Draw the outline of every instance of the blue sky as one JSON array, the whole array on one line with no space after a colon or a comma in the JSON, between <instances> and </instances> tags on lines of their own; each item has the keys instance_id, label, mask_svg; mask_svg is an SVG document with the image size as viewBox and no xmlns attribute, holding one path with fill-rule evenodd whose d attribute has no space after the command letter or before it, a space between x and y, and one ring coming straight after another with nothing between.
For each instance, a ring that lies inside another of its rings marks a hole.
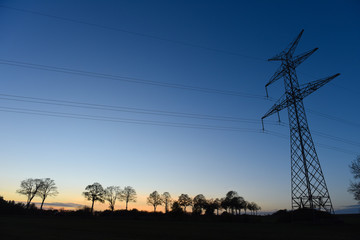
<instances>
[{"instance_id":1,"label":"blue sky","mask_svg":"<svg viewBox=\"0 0 360 240\"><path fill-rule=\"evenodd\" d=\"M300 84L341 72L339 77L304 100L309 124L334 206L338 209L356 203L346 190L351 178L348 165L360 152L358 99L360 94L357 67L359 63L360 18L358 14L360 5L358 1L105 1L1 1L0 14L0 73L2 86L0 94L42 98L142 109L248 119L250 121L226 121L79 108L8 100L1 95L0 192L6 199L25 200L14 192L24 178L53 178L59 188L60 195L48 201L87 204L81 194L86 186L98 181L103 185L133 186L138 192L139 202L129 207L145 208L145 196L155 190L161 192L168 191L175 198L184 192L192 196L201 193L208 197L222 197L230 190L235 190L247 200L259 203L266 212L290 207L290 156L289 139L261 133L260 118L274 103L263 98L265 94L264 86L280 64L265 61L281 51L301 30L305 30L296 52L300 54L315 47L320 49L297 69ZM115 80L15 66L10 61L72 69L165 83L239 92L239 96L220 94ZM124 119L140 120L141 124L56 117L9 112L10 108L88 115ZM288 136L289 128L272 124L278 119L274 116L265 121L265 129ZM281 80L269 87L270 98L278 99L285 89ZM148 125L142 121L190 124L192 128ZM233 130L203 129L205 125L227 127ZM287 123L287 111L281 113L281 120ZM328 136L340 137L342 141L335 141Z\"/></svg>"}]
</instances>

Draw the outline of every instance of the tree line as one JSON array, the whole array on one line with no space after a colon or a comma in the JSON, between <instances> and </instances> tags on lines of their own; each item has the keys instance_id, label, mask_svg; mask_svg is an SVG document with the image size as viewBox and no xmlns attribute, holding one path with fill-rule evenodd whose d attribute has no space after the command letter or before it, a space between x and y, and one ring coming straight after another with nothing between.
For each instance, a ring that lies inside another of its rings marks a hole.
<instances>
[{"instance_id":1,"label":"tree line","mask_svg":"<svg viewBox=\"0 0 360 240\"><path fill-rule=\"evenodd\" d=\"M176 200L172 198L169 192L165 192L161 194L154 190L147 198L147 204L153 207L155 213L158 206L164 206L166 214L170 211L175 213L186 212L187 207L192 207L192 214L207 214L212 215L216 211L217 216L221 210L229 214L240 215L242 210L246 214L248 210L252 214L256 214L262 208L254 202L248 202L234 191L229 191L224 198L206 199L203 194L199 194L192 198L185 194L181 194ZM100 183L94 183L86 187L83 193L84 197L91 202L91 212L93 213L94 207L94 203L98 201L102 203L107 202L111 211L115 211L115 205L117 201L125 201L125 210L128 210L128 202L136 202L137 195L135 190L131 186L127 186L122 189L118 186L109 186L104 189ZM42 210L45 200L50 196L56 196L58 193L55 181L49 178L37 179L28 178L22 181L17 193L27 196L26 208L29 209L31 202L35 197L39 197L41 201L40 209ZM360 179L360 155L349 166L355 179ZM348 191L354 195L354 199L360 201L360 182L351 182Z\"/></svg>"},{"instance_id":2,"label":"tree line","mask_svg":"<svg viewBox=\"0 0 360 240\"><path fill-rule=\"evenodd\" d=\"M248 209L252 214L256 214L262 208L254 202L248 202L235 191L229 191L224 198L214 198L206 199L203 194L199 194L192 198L187 195L189 194L181 194L178 199L173 201L171 207L173 212L186 212L187 207L192 207L192 213L198 215L204 214L207 215L212 215L216 212L217 216L221 210L229 214L240 215L243 209L246 215ZM154 193L153 193L148 197L150 198Z\"/></svg>"},{"instance_id":3,"label":"tree line","mask_svg":"<svg viewBox=\"0 0 360 240\"><path fill-rule=\"evenodd\" d=\"M164 206L165 210L165 213L171 212L180 213L186 212L188 207L192 207L192 213L200 215L203 214L212 215L216 211L217 216L221 210L234 215L240 215L242 210L243 210L246 215L247 210L251 212L251 214L256 214L262 208L255 203L246 201L243 197L238 195L236 191L229 191L224 198L206 199L203 194L199 194L192 198L186 194L181 194L177 199L173 199L168 191L161 194L154 190L147 198L147 204L152 206L155 213L158 206ZM105 188L99 183L96 182L87 186L82 194L87 200L91 201L91 214L94 210L94 203L97 202L103 203L107 202L109 210L114 212L117 201L125 201L125 210L128 210L128 204L131 202L136 202L137 195L135 189L130 186L127 186L122 189L118 186L110 186ZM49 178L37 179L28 178L28 179L21 181L20 187L17 191L17 193L27 196L26 208L28 209L34 197L41 197L41 205L40 209L42 209L44 203L48 196L56 196L58 193L55 181Z\"/></svg>"}]
</instances>

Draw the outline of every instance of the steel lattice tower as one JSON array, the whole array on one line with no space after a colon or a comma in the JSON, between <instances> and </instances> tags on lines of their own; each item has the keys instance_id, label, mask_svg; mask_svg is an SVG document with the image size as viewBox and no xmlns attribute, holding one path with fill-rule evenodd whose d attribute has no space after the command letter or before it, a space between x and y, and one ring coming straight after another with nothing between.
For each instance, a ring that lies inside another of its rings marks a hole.
<instances>
[{"instance_id":1,"label":"steel lattice tower","mask_svg":"<svg viewBox=\"0 0 360 240\"><path fill-rule=\"evenodd\" d=\"M267 87L279 79L284 78L285 93L270 109L262 118L262 120L275 113L279 113L282 109L287 108L290 128L291 168L291 189L292 209L308 208L322 210L330 213L334 213L333 207L320 164L309 128L303 103L303 99L339 75L338 74L302 85L299 85L295 69L304 61L318 49L318 48L309 51L294 57L293 55L304 30L302 30L295 40L283 51L267 61L281 61L281 65L265 86L268 96Z\"/></svg>"}]
</instances>

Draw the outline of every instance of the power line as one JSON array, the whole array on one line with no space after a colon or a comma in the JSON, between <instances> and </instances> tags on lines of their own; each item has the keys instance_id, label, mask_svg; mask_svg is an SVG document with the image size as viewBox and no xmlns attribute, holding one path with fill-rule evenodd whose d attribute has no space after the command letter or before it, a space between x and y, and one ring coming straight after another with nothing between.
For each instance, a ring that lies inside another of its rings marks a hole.
<instances>
[{"instance_id":1,"label":"power line","mask_svg":"<svg viewBox=\"0 0 360 240\"><path fill-rule=\"evenodd\" d=\"M233 91L222 90L185 85L176 84L146 80L138 78L128 77L103 73L89 72L75 69L65 68L36 64L24 62L0 59L0 64L41 70L71 74L84 76L98 78L108 79L117 81L121 81L159 86L164 87L195 91L201 92L218 94L236 96L255 99L265 99L274 102L276 101L272 98L268 98L261 95L241 92ZM360 124L355 122L339 118L331 115L308 109L308 112L328 119L336 121L353 126L360 127Z\"/></svg>"},{"instance_id":2,"label":"power line","mask_svg":"<svg viewBox=\"0 0 360 240\"><path fill-rule=\"evenodd\" d=\"M340 152L353 155L357 155L360 153L358 152L352 151L350 150L337 147L336 147L329 145L317 142L316 141L316 145L317 145L322 148L323 148ZM266 134L281 138L289 140L289 136L287 135L272 131L266 130L262 131Z\"/></svg>"},{"instance_id":3,"label":"power line","mask_svg":"<svg viewBox=\"0 0 360 240\"><path fill-rule=\"evenodd\" d=\"M330 120L336 121L341 123L350 125L358 127L360 127L360 124L355 122L344 119L334 116L327 114L322 113L314 110L310 110L309 108L308 112L312 114L315 114L322 117L326 118Z\"/></svg>"},{"instance_id":4,"label":"power line","mask_svg":"<svg viewBox=\"0 0 360 240\"><path fill-rule=\"evenodd\" d=\"M7 94L0 93L0 99L14 101L31 103L52 105L70 107L92 109L108 111L125 112L144 114L157 115L175 117L200 119L221 121L238 122L261 124L261 120L255 119L241 118L229 116L212 115L206 114L201 114L181 112L159 110L139 108L128 107L98 104L82 102L72 101L60 100L45 98L32 97L15 95ZM276 125L276 122L271 123Z\"/></svg>"},{"instance_id":5,"label":"power line","mask_svg":"<svg viewBox=\"0 0 360 240\"><path fill-rule=\"evenodd\" d=\"M6 60L0 60L5 61L0 64L4 64L22 67L29 67L33 64L32 68L40 69L49 71L54 71L72 74L75 74L87 76L92 75L91 77L111 78L111 79L145 84L156 85L164 87L170 87L203 92L239 96L251 98L265 99L263 95L248 94L232 91L228 91L184 85L172 84L141 79L121 76L117 76L106 74L89 72L72 69L58 68L42 65L9 61L5 63ZM219 52L223 53L247 58L257 60L266 61L265 59L241 54L220 49L212 48L190 43L171 39L164 38L156 36L128 30L92 23L74 19L67 18L39 12L2 5L0 7L8 9L37 15L75 23L82 24L105 29L141 36L175 43L193 47L201 48L207 50ZM360 124L345 120L326 114L312 112L312 113L329 119L360 127ZM314 75L302 72L304 74L316 78ZM336 85L349 91L351 90L338 85ZM352 90L353 93L359 93ZM28 66L22 65L24 64L28 64ZM75 72L68 72L73 70ZM43 69L41 67L47 68Z\"/></svg>"},{"instance_id":6,"label":"power line","mask_svg":"<svg viewBox=\"0 0 360 240\"><path fill-rule=\"evenodd\" d=\"M342 88L342 89L347 91L355 95L360 95L360 92L355 90L355 89L359 89L357 88L353 89L351 88L345 87L341 85L334 83L332 84L335 85L337 87Z\"/></svg>"},{"instance_id":7,"label":"power line","mask_svg":"<svg viewBox=\"0 0 360 240\"><path fill-rule=\"evenodd\" d=\"M50 117L56 117L72 119L86 120L99 121L119 123L123 123L143 125L147 125L167 127L186 128L194 129L226 131L240 132L257 133L263 133L271 135L282 138L288 139L288 136L283 134L267 130L263 131L259 129L247 128L242 128L222 126L210 125L197 124L181 123L174 122L156 121L142 120L138 119L120 118L109 117L105 116L93 115L79 114L60 112L51 111L35 110L37 109L20 108L4 107L0 106L0 112L18 113L21 114L34 115ZM349 150L331 146L325 144L317 143L320 147L349 154L359 154Z\"/></svg>"},{"instance_id":8,"label":"power line","mask_svg":"<svg viewBox=\"0 0 360 240\"><path fill-rule=\"evenodd\" d=\"M334 136L330 134L324 133L320 131L314 130L312 130L313 135L319 136L320 137L329 139L335 141L340 142L351 145L355 146L360 147L360 143L355 141L350 140L336 136ZM287 123L282 122L278 122L277 126L278 125L282 127L289 127L289 124Z\"/></svg>"},{"instance_id":9,"label":"power line","mask_svg":"<svg viewBox=\"0 0 360 240\"><path fill-rule=\"evenodd\" d=\"M225 116L202 114L169 111L149 109L138 108L124 107L108 105L81 102L60 100L45 98L32 97L15 95L5 94L0 93L0 99L13 101L17 101L31 103L51 105L60 106L80 108L102 110L106 111L125 112L135 113L140 114L144 114L165 116L185 118L189 118L218 121L239 122L254 124L259 124L260 126L261 121L257 119L237 118L238 117ZM350 140L342 138L325 133L319 131L313 130L314 135L355 146L360 147L360 143ZM288 124L281 122L276 122L274 121L267 124L277 125L285 127L288 127Z\"/></svg>"},{"instance_id":10,"label":"power line","mask_svg":"<svg viewBox=\"0 0 360 240\"><path fill-rule=\"evenodd\" d=\"M313 134L323 138L327 138L332 140L344 143L355 146L360 147L360 143L355 141L350 140L335 136L325 133L320 132L318 131L312 130Z\"/></svg>"},{"instance_id":11,"label":"power line","mask_svg":"<svg viewBox=\"0 0 360 240\"><path fill-rule=\"evenodd\" d=\"M260 129L242 128L223 126L196 124L173 122L159 121L145 120L125 118L119 118L104 116L94 115L80 114L68 113L64 112L48 111L40 110L25 108L20 108L6 107L0 106L0 111L5 112L19 113L26 114L46 116L55 117L68 118L86 120L102 121L111 122L128 123L146 125L151 125L172 127L187 128L203 129L212 130L233 131L246 132L260 132Z\"/></svg>"},{"instance_id":12,"label":"power line","mask_svg":"<svg viewBox=\"0 0 360 240\"><path fill-rule=\"evenodd\" d=\"M4 59L0 59L0 64L20 67L24 68L28 68L47 71L63 73L98 78L107 79L116 81L120 81L157 86L186 90L208 93L236 96L248 98L265 99L265 96L234 91L213 89L187 85L155 81L138 78L107 74L106 73L102 73L86 71L76 69L57 67L39 64L27 63L28 62L13 61Z\"/></svg>"},{"instance_id":13,"label":"power line","mask_svg":"<svg viewBox=\"0 0 360 240\"><path fill-rule=\"evenodd\" d=\"M128 30L99 24L73 19L49 14L36 11L29 10L23 9L2 5L0 7L20 12L28 13L44 17L70 22L74 22L75 23L94 27L108 30L120 32L137 36L154 39L173 43L190 47L203 49L204 50L221 53L240 57L260 61L266 61L266 60L258 57L250 56L221 49L213 48L187 42L183 41L166 38L161 37L153 35Z\"/></svg>"}]
</instances>

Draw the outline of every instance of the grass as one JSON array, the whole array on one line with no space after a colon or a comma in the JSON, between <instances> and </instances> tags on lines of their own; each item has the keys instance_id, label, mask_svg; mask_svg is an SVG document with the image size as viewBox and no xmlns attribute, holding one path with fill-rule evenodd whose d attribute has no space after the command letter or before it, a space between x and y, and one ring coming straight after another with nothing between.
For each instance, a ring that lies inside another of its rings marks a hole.
<instances>
[{"instance_id":1,"label":"grass","mask_svg":"<svg viewBox=\"0 0 360 240\"><path fill-rule=\"evenodd\" d=\"M274 221L268 217L258 217L256 221L249 222L219 221L209 220L203 219L199 220L193 219L177 220L164 218L152 219L132 219L101 217L92 217L88 218L73 216L20 216L12 215L0 216L0 239L45 239L49 240L54 239L84 239L88 240L97 239L168 239L268 239L340 239L359 239L360 233L360 215L339 215L340 222L328 224L296 223L282 223Z\"/></svg>"}]
</instances>

